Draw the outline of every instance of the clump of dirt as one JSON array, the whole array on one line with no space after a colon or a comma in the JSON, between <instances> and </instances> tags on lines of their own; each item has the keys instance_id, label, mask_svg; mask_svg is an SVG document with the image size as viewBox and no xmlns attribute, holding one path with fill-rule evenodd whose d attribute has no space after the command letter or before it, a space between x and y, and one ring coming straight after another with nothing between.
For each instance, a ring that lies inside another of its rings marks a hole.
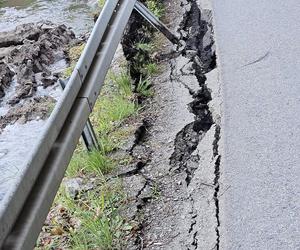
<instances>
[{"instance_id":1,"label":"clump of dirt","mask_svg":"<svg viewBox=\"0 0 300 250\"><path fill-rule=\"evenodd\" d=\"M52 110L56 102L54 98L47 96L42 96L40 97L35 97L31 99L28 99L23 102L22 103L10 108L8 112L3 116L0 117L0 132L8 125L14 124L14 123L18 122L22 124L26 123L26 122L38 119L45 119L48 117Z\"/></svg>"},{"instance_id":2,"label":"clump of dirt","mask_svg":"<svg viewBox=\"0 0 300 250\"><path fill-rule=\"evenodd\" d=\"M8 66L8 65L3 62L0 61L0 98L1 98L5 96L5 88L7 88L10 84L12 80L12 79L15 74Z\"/></svg>"}]
</instances>

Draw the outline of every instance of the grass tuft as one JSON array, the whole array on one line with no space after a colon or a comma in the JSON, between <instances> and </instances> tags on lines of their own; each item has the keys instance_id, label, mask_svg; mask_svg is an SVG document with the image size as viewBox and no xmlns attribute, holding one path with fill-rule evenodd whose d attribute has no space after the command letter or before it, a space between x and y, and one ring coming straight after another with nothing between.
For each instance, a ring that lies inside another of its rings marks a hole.
<instances>
[{"instance_id":1,"label":"grass tuft","mask_svg":"<svg viewBox=\"0 0 300 250\"><path fill-rule=\"evenodd\" d=\"M132 81L129 75L124 71L118 75L114 75L112 76L112 80L115 82L119 89L121 95L128 97L132 96L133 92L132 91Z\"/></svg>"},{"instance_id":2,"label":"grass tuft","mask_svg":"<svg viewBox=\"0 0 300 250\"><path fill-rule=\"evenodd\" d=\"M161 18L163 15L165 11L163 4L158 0L147 0L146 3L147 6L150 10L157 18Z\"/></svg>"},{"instance_id":3,"label":"grass tuft","mask_svg":"<svg viewBox=\"0 0 300 250\"><path fill-rule=\"evenodd\" d=\"M146 77L151 77L157 74L159 71L158 67L156 63L151 62L151 63L146 64L142 70L144 75L148 76Z\"/></svg>"},{"instance_id":4,"label":"grass tuft","mask_svg":"<svg viewBox=\"0 0 300 250\"><path fill-rule=\"evenodd\" d=\"M99 175L102 175L110 172L114 167L113 161L101 151L95 150L91 152L87 152L82 150L82 151L75 154L74 155L71 161L67 170L67 176L75 177L76 176L80 173L88 174L89 173L95 173Z\"/></svg>"},{"instance_id":5,"label":"grass tuft","mask_svg":"<svg viewBox=\"0 0 300 250\"><path fill-rule=\"evenodd\" d=\"M146 79L140 79L140 80L137 87L136 92L145 97L149 97L153 96L154 92L153 93L152 85L149 79L148 78Z\"/></svg>"}]
</instances>

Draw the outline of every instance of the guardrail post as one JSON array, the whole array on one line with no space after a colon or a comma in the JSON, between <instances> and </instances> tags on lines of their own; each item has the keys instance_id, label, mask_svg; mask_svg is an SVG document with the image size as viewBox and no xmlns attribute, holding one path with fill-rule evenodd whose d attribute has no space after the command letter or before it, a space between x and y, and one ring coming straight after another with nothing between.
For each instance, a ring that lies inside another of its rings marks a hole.
<instances>
[{"instance_id":1,"label":"guardrail post","mask_svg":"<svg viewBox=\"0 0 300 250\"><path fill-rule=\"evenodd\" d=\"M138 1L137 0L134 7L137 12L143 17L155 28L159 31L162 32L165 37L174 44L180 45L180 43L178 37L171 32L153 13L144 5Z\"/></svg>"}]
</instances>

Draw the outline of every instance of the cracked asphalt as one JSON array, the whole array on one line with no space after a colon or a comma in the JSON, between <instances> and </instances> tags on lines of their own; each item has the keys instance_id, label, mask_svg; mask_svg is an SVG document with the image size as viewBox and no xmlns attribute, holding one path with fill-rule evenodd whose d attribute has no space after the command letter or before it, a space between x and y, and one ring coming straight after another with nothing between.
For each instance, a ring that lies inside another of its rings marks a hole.
<instances>
[{"instance_id":1,"label":"cracked asphalt","mask_svg":"<svg viewBox=\"0 0 300 250\"><path fill-rule=\"evenodd\" d=\"M214 0L215 34L217 44L218 66L220 71L224 101L222 121L222 126L224 143L220 181L220 188L223 193L220 199L220 249L300 249L300 170L299 166L300 130L299 116L300 104L300 79L299 75L300 61L300 25L300 5L298 0L279 1L261 0L246 1L232 0Z\"/></svg>"},{"instance_id":2,"label":"cracked asphalt","mask_svg":"<svg viewBox=\"0 0 300 250\"><path fill-rule=\"evenodd\" d=\"M166 55L165 61L161 64L162 72L153 81L156 94L150 108L149 113L151 126L147 127L143 141L133 146L131 153L134 159L143 159L144 164L136 165L134 170L122 174L124 184L127 188L128 197L131 202L126 212L127 216L136 222L136 233L129 242L128 249L218 249L220 236L219 231L219 192L220 165L219 142L221 137L220 110L221 100L220 85L215 60L215 47L213 36L212 16L209 1L200 1L207 7L203 10L197 1L183 1L177 0L165 2L168 7L169 26L180 38L185 45L179 50L170 45L164 46Z\"/></svg>"},{"instance_id":3,"label":"cracked asphalt","mask_svg":"<svg viewBox=\"0 0 300 250\"><path fill-rule=\"evenodd\" d=\"M169 27L180 36L180 40L185 44L184 49L171 53L164 66L163 73L158 76L154 84L156 95L154 102L155 118L148 130L146 138L142 144L135 147L133 152L149 151L147 163L127 182L136 188L133 219L139 224L135 241L128 249L300 249L300 171L299 167L300 130L298 114L300 109L299 58L300 52L299 39L300 35L299 22L300 5L294 0L284 1L256 0L247 2L235 0L215 0L212 8L210 0L198 0L178 1L166 1L169 19Z\"/></svg>"}]
</instances>

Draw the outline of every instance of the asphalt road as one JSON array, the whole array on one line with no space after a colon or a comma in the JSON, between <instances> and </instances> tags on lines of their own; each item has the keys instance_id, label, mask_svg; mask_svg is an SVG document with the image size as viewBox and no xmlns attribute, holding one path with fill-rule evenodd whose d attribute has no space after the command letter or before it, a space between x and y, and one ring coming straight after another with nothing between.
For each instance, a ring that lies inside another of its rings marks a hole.
<instances>
[{"instance_id":1,"label":"asphalt road","mask_svg":"<svg viewBox=\"0 0 300 250\"><path fill-rule=\"evenodd\" d=\"M300 95L300 0L214 0L214 8L216 39L218 46L218 61L223 91L223 133L224 149L221 169L220 210L220 249L300 249Z\"/></svg>"}]
</instances>

